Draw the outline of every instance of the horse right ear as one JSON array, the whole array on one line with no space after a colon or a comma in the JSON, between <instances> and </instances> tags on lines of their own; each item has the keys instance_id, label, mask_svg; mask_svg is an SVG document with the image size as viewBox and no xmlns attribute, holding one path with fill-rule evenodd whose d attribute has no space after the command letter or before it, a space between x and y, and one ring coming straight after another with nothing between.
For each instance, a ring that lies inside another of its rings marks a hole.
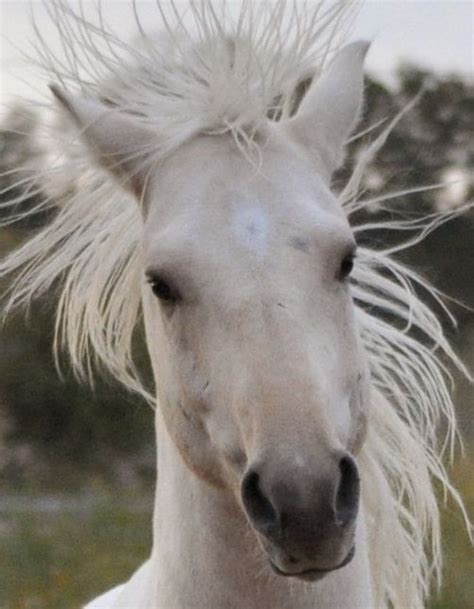
<instances>
[{"instance_id":1,"label":"horse right ear","mask_svg":"<svg viewBox=\"0 0 474 609\"><path fill-rule=\"evenodd\" d=\"M71 95L51 84L50 88L56 98L80 130L81 137L90 149L99 163L118 179L123 186L137 196L141 197L146 183L148 166L144 161L147 156L144 152L150 152L150 147L156 136L150 131L114 108L106 106L97 100Z\"/></svg>"}]
</instances>

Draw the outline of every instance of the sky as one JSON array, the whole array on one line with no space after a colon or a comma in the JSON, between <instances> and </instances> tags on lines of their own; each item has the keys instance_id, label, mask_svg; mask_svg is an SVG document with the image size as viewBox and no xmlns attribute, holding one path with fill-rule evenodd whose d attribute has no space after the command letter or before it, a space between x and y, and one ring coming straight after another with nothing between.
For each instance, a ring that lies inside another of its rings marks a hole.
<instances>
[{"instance_id":1,"label":"sky","mask_svg":"<svg viewBox=\"0 0 474 609\"><path fill-rule=\"evenodd\" d=\"M367 61L368 71L388 82L393 79L394 69L400 60L409 61L441 73L459 72L474 81L474 0L367 0L358 17L352 39L363 38L373 41ZM29 18L29 0L0 0L0 111L5 108L15 95L37 97L46 91L45 83L23 64L20 54L34 37ZM127 38L132 20L124 12L129 6L131 0L103 0L106 6L108 19L115 23ZM54 40L48 21L41 9L41 0L32 0L40 27L48 39ZM144 14L152 21L156 16L155 0L142 2Z\"/></svg>"}]
</instances>

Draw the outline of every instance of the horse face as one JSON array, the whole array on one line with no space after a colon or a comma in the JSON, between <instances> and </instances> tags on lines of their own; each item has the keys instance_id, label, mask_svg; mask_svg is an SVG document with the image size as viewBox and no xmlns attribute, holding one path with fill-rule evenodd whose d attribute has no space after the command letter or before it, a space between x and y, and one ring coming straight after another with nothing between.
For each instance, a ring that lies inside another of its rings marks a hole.
<instances>
[{"instance_id":1,"label":"horse face","mask_svg":"<svg viewBox=\"0 0 474 609\"><path fill-rule=\"evenodd\" d=\"M132 119L107 110L95 102L75 100L55 89L55 94L80 127L97 160L137 195L145 209L144 269L148 284L143 294L147 340L157 382L160 411L172 439L190 470L201 479L234 494L277 574L315 580L351 560L359 496L359 477L353 456L363 441L365 422L362 384L365 372L358 344L349 281L355 246L346 217L326 185L333 170L341 161L343 146L359 114L362 95L362 63L368 45L359 43L345 48L306 95L296 117L283 123L260 125L257 136L262 162L255 167L242 155L231 136L198 136L157 165L138 163L141 152L152 149L154 134L133 124Z\"/></svg>"},{"instance_id":2,"label":"horse face","mask_svg":"<svg viewBox=\"0 0 474 609\"><path fill-rule=\"evenodd\" d=\"M197 138L161 167L151 184L144 242L146 286L144 296L147 336L158 388L160 409L173 440L192 472L212 484L232 490L251 523L277 572L314 578L345 563L351 556L359 493L357 467L351 454L360 443L365 424L360 382L363 375L348 279L356 250L352 233L340 206L298 147L288 143L281 132L269 126L261 136L265 142L263 164L258 170L244 158L230 138Z\"/></svg>"}]
</instances>

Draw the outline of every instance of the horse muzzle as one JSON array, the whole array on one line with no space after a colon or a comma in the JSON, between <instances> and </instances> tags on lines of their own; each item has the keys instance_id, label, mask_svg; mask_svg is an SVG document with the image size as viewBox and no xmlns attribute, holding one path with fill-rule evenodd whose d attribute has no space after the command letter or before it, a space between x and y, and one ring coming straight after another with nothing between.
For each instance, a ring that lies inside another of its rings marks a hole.
<instances>
[{"instance_id":1,"label":"horse muzzle","mask_svg":"<svg viewBox=\"0 0 474 609\"><path fill-rule=\"evenodd\" d=\"M277 461L260 462L249 467L243 479L241 489L242 501L248 518L258 537L260 542L268 557L272 570L280 576L295 577L308 581L317 581L329 573L345 566L352 560L355 552L354 541L360 494L360 484L357 466L353 458L347 452L325 459L325 464L315 464L309 468L286 468Z\"/></svg>"}]
</instances>

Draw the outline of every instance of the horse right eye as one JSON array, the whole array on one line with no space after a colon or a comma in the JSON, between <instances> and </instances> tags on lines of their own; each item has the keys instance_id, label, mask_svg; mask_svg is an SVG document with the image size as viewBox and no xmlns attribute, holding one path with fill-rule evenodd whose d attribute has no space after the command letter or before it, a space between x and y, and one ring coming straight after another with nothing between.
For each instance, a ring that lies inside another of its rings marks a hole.
<instances>
[{"instance_id":1,"label":"horse right eye","mask_svg":"<svg viewBox=\"0 0 474 609\"><path fill-rule=\"evenodd\" d=\"M170 284L170 283L160 277L156 276L148 277L148 282L155 296L160 300L168 304L175 304L179 299L179 294Z\"/></svg>"}]
</instances>

